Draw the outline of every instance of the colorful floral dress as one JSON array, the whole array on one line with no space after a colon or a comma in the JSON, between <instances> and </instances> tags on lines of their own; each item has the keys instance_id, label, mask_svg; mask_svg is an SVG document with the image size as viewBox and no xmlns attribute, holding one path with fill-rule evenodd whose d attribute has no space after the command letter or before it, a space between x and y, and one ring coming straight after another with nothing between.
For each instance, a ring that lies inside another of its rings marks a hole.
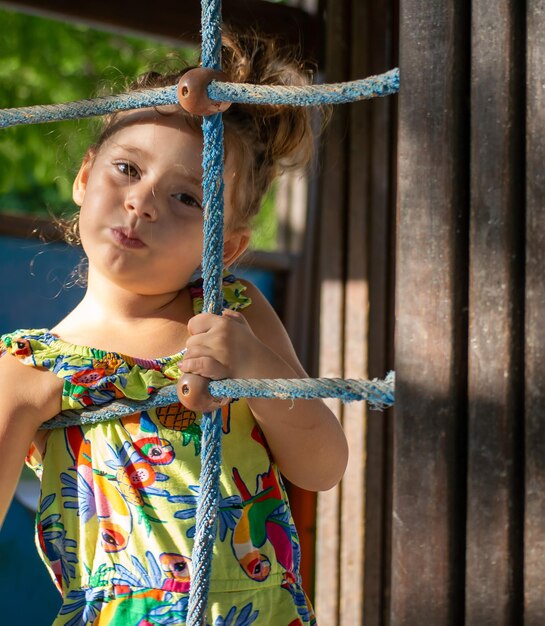
<instances>
[{"instance_id":1,"label":"colorful floral dress","mask_svg":"<svg viewBox=\"0 0 545 626\"><path fill-rule=\"evenodd\" d=\"M199 483L201 440L200 416L177 403L167 407L138 412L121 419L98 424L51 430L43 457L33 446L27 461L41 479L41 493L37 521L37 546L64 600L54 626L124 626L185 625L192 568L191 558ZM207 621L208 626L241 626L258 625L291 626L316 623L299 581L299 544L282 480L267 448L267 444L246 403L242 399L223 409L223 464L218 533L214 551ZM28 365L45 367L64 380L61 405L64 410L102 404L119 397L141 399L178 378L181 354L153 360L143 360L66 343L47 330L24 330L2 336L3 348ZM224 281L225 305L235 310L249 305L242 284L230 277ZM192 288L195 313L202 309L202 292L196 284Z\"/></svg>"}]
</instances>

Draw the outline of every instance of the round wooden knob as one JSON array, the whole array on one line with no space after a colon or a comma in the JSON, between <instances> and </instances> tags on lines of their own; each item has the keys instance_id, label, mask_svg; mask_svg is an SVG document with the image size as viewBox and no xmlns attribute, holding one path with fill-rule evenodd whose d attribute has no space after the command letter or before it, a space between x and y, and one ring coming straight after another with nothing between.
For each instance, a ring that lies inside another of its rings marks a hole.
<instances>
[{"instance_id":1,"label":"round wooden knob","mask_svg":"<svg viewBox=\"0 0 545 626\"><path fill-rule=\"evenodd\" d=\"M222 112L226 110L230 107L231 103L212 100L209 97L207 91L208 86L212 80L227 81L227 77L223 72L207 68L195 68L186 72L179 81L177 91L180 105L188 112L195 115L206 116Z\"/></svg>"},{"instance_id":2,"label":"round wooden knob","mask_svg":"<svg viewBox=\"0 0 545 626\"><path fill-rule=\"evenodd\" d=\"M223 404L220 400L211 396L208 389L209 379L195 374L185 373L179 379L177 385L178 396L181 403L189 409L198 412L209 412L218 408Z\"/></svg>"}]
</instances>

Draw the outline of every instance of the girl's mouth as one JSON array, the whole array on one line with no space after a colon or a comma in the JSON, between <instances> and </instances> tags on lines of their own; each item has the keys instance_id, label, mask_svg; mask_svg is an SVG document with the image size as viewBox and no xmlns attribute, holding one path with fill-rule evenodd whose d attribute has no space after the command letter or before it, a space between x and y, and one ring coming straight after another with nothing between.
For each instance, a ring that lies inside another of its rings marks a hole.
<instances>
[{"instance_id":1,"label":"girl's mouth","mask_svg":"<svg viewBox=\"0 0 545 626\"><path fill-rule=\"evenodd\" d=\"M138 237L135 237L133 232L128 229L120 227L115 227L117 228L112 228L112 233L115 240L117 242L124 247L133 249L137 249L145 247L145 243L141 241Z\"/></svg>"}]
</instances>

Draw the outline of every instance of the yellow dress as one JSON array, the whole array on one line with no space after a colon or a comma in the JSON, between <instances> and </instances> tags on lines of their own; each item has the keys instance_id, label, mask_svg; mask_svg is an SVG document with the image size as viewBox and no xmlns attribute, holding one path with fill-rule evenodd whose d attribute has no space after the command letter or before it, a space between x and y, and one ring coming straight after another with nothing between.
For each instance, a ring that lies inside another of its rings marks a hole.
<instances>
[{"instance_id":1,"label":"yellow dress","mask_svg":"<svg viewBox=\"0 0 545 626\"><path fill-rule=\"evenodd\" d=\"M120 419L93 425L64 427L50 432L43 457L33 447L27 461L41 479L41 493L37 521L37 545L42 558L63 597L63 604L53 626L136 626L185 625L192 569L191 559L199 484L201 440L200 415L177 404L136 413ZM207 619L208 626L245 626L256 625L295 626L317 623L299 580L299 543L284 487L265 440L246 403L240 399L223 410L223 450L218 532L213 556ZM153 360L143 360L66 343L48 330L20 330L2 337L2 347L28 365L45 367L64 380L62 410L106 403L115 398L142 399L178 378L181 354ZM232 277L224 278L224 305L235 310L249 305L242 285ZM202 288L191 286L195 313L202 309Z\"/></svg>"}]
</instances>

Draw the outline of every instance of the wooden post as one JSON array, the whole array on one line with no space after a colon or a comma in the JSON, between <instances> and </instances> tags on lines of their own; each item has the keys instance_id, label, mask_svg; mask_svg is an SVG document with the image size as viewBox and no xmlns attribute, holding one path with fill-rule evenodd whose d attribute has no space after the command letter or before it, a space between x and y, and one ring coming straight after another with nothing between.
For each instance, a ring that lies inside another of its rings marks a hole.
<instances>
[{"instance_id":1,"label":"wooden post","mask_svg":"<svg viewBox=\"0 0 545 626\"><path fill-rule=\"evenodd\" d=\"M333 376L343 376L344 312L345 240L344 242L347 195L347 163L345 145L347 126L347 107L336 107L326 135L323 162L323 179L321 188L319 276L321 294L320 307L320 350L319 363L320 375ZM339 624L338 619L340 595L340 522L339 515L341 491L339 486L319 495L317 510L317 537L316 560L318 564L316 583L316 612L321 623L333 626ZM348 73L349 21L349 0L329 0L327 4L326 43L326 80L345 80ZM341 403L331 400L330 407L342 420Z\"/></svg>"},{"instance_id":2,"label":"wooden post","mask_svg":"<svg viewBox=\"0 0 545 626\"><path fill-rule=\"evenodd\" d=\"M543 318L545 307L545 168L545 92L543 88L543 68L545 64L545 0L527 0L527 105L526 156L527 170L526 185L527 203L526 230L525 365L525 423L526 433L525 444L526 462L525 466L524 589L524 626L540 626L545 623L545 397L545 379L543 368L545 361L545 336Z\"/></svg>"},{"instance_id":3,"label":"wooden post","mask_svg":"<svg viewBox=\"0 0 545 626\"><path fill-rule=\"evenodd\" d=\"M400 65L402 82L399 104L399 169L395 357L397 375L394 441L391 626L415 626L424 623L436 626L458 626L463 625L465 485L466 387L467 199L469 154L466 99L468 92L468 7L456 0L405 0L401 5Z\"/></svg>"},{"instance_id":4,"label":"wooden post","mask_svg":"<svg viewBox=\"0 0 545 626\"><path fill-rule=\"evenodd\" d=\"M347 156L346 169L347 201L344 209L347 221L343 245L346 256L346 267L344 301L344 337L343 366L345 378L368 378L369 318L369 269L368 252L370 147L363 148L369 135L370 121L369 103L353 103L348 109L348 118L349 129L346 136ZM367 420L367 410L363 403L353 403L343 406L343 425L350 447L350 454L341 495L340 590L339 625L362 624L365 593L364 568L366 528L365 519L367 485L365 481ZM365 23L367 4L352 0L349 20L350 28L349 73L350 77L363 75L369 64L367 42L364 36L357 37Z\"/></svg>"},{"instance_id":5,"label":"wooden post","mask_svg":"<svg viewBox=\"0 0 545 626\"><path fill-rule=\"evenodd\" d=\"M491 4L483 0L473 0L472 22L470 274L469 295L468 457L465 622L469 626L507 626L518 623L522 606L522 534L522 461L523 367L524 240L524 99L519 97L524 85L523 62L518 52L523 40L523 6L515 0L500 0Z\"/></svg>"},{"instance_id":6,"label":"wooden post","mask_svg":"<svg viewBox=\"0 0 545 626\"><path fill-rule=\"evenodd\" d=\"M393 368L394 275L396 171L395 165L397 116L397 96L368 102L367 110L370 118L367 137L360 132L359 137L368 152L369 180L367 199L368 209L366 252L368 263L369 304L368 337L368 374L369 378L382 377ZM364 604L363 623L367 626L381 626L386 623L388 606L390 577L392 410L383 413L371 412L367 418L366 431L365 486ZM360 63L359 74L373 75L383 72L385 68L398 66L398 2L380 3L366 2L366 15L358 20L359 24L366 24L367 62L364 69Z\"/></svg>"}]
</instances>

